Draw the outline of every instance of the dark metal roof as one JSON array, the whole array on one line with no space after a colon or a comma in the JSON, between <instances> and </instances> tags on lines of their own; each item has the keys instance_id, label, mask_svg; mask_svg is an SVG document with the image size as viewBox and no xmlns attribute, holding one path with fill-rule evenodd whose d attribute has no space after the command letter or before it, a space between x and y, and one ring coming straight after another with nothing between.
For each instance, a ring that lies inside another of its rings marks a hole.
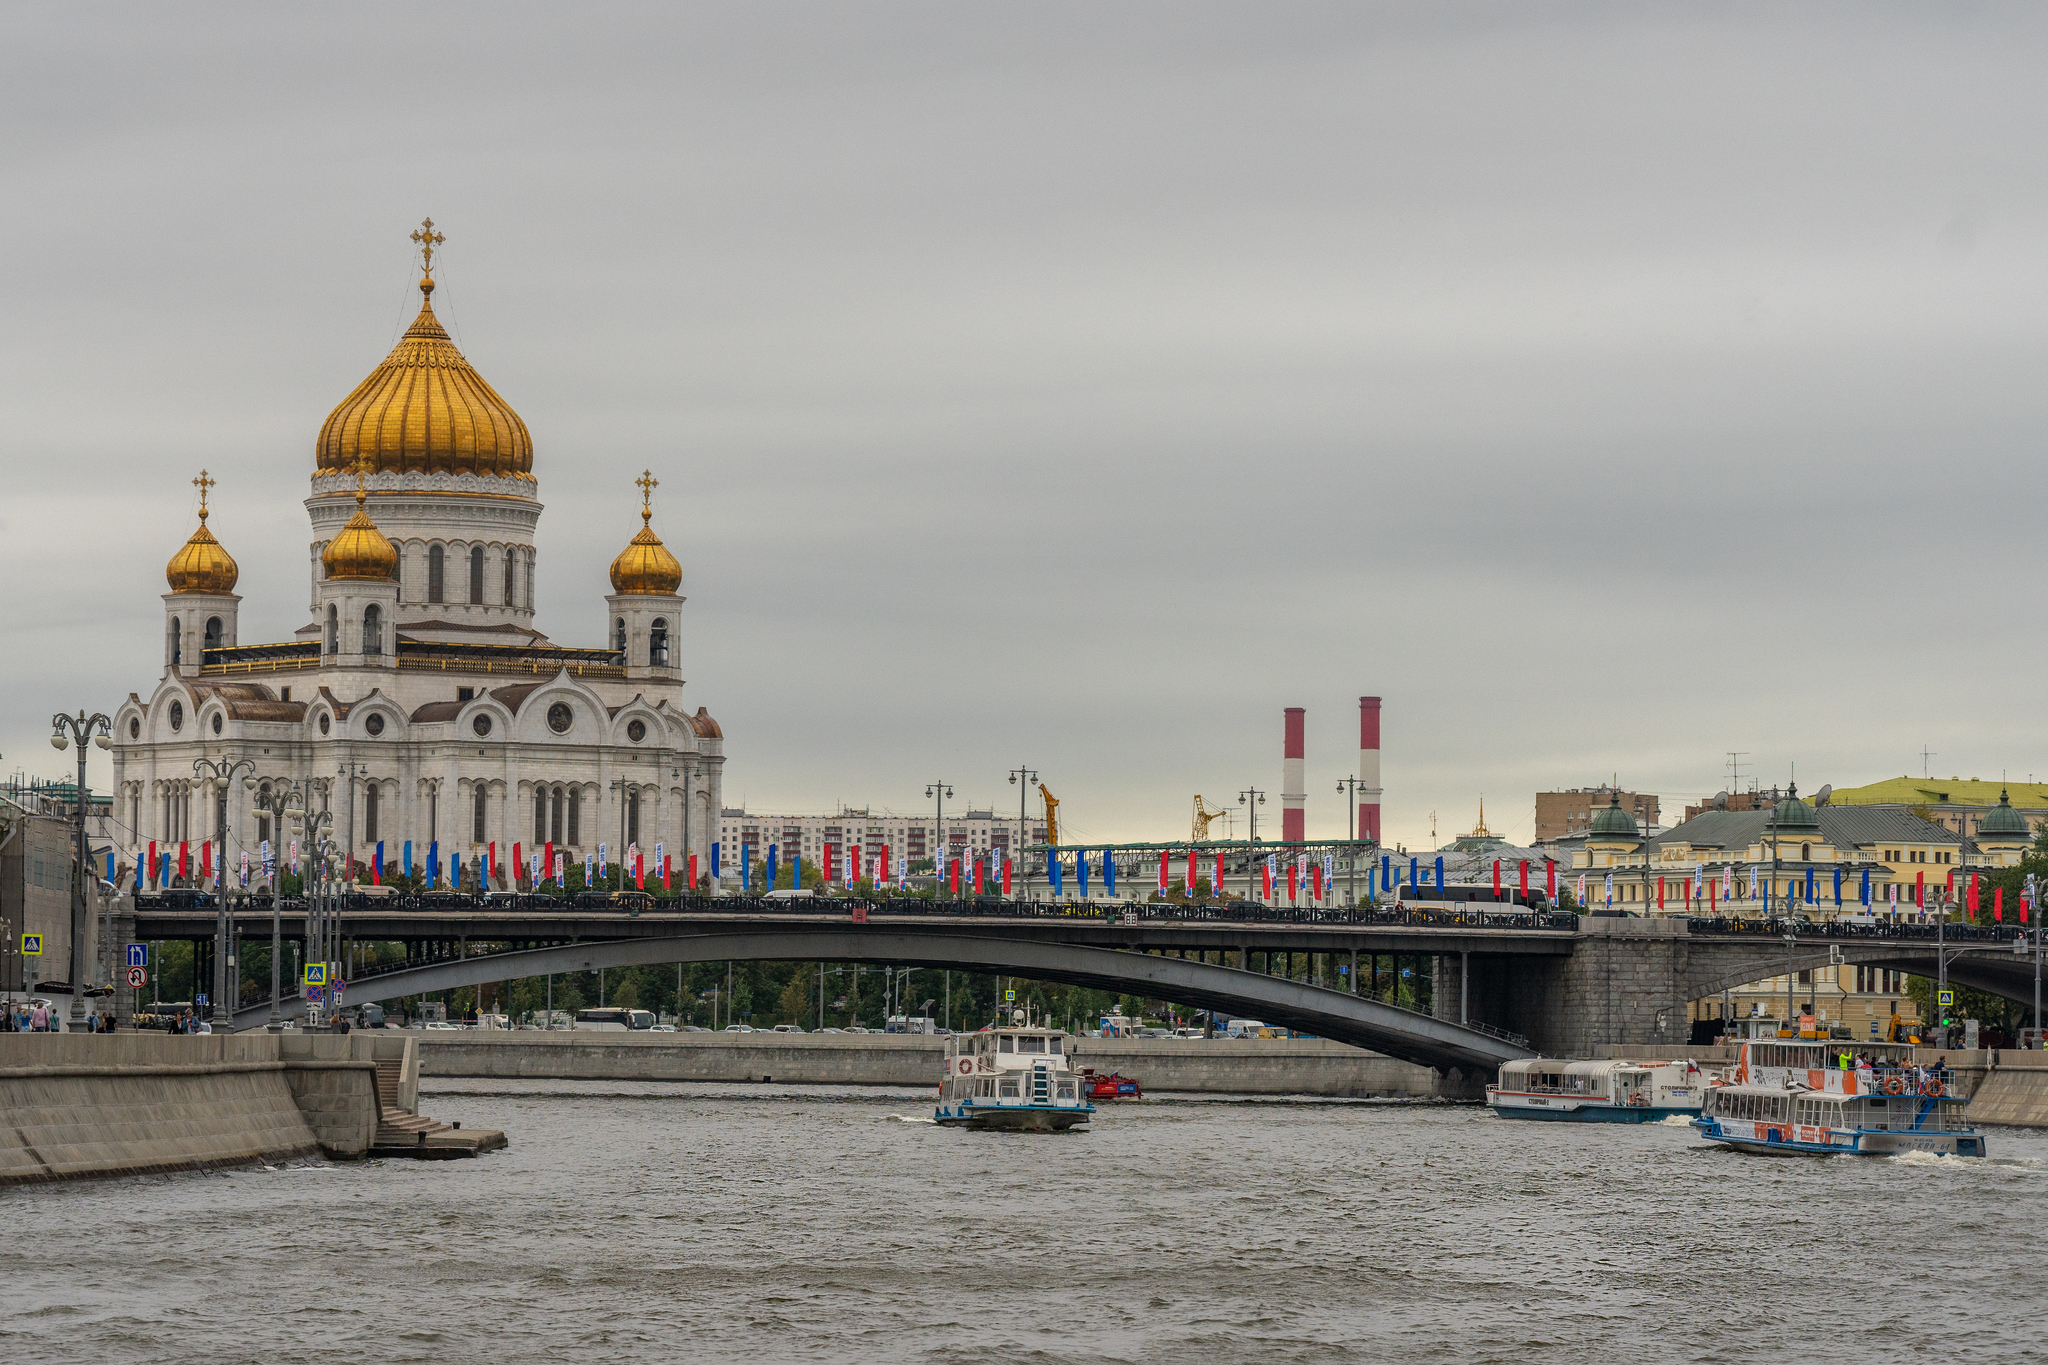
<instances>
[{"instance_id":1,"label":"dark metal roof","mask_svg":"<svg viewBox=\"0 0 2048 1365\"><path fill-rule=\"evenodd\" d=\"M1901 810L1878 807L1837 807L1830 805L1815 812L1818 825L1800 828L1781 827L1781 844L1799 841L1824 842L1839 848L1865 847L1888 842L1965 846L1966 840L1950 828ZM1768 847L1771 811L1708 811L1650 840L1654 848L1668 843L1720 849L1743 849L1760 843Z\"/></svg>"}]
</instances>

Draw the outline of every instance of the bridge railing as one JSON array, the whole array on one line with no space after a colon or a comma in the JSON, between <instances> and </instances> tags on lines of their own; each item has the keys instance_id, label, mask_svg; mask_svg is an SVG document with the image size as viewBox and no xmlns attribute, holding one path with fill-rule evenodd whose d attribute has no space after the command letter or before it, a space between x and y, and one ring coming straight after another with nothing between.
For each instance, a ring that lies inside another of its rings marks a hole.
<instances>
[{"instance_id":1,"label":"bridge railing","mask_svg":"<svg viewBox=\"0 0 2048 1365\"><path fill-rule=\"evenodd\" d=\"M991 898L939 901L918 897L841 897L784 898L587 892L571 895L432 891L343 896L344 913L467 913L558 914L566 911L708 915L813 917L823 914L852 916L856 909L891 918L1069 920L1099 923L1389 926L1570 931L1579 927L1576 914L1487 907L1482 901L1458 910L1408 906L1295 907L1242 903L1016 901ZM137 913L214 909L217 903L212 894L181 890L136 896ZM268 896L239 901L236 913L269 913ZM293 916L305 913L304 897L283 897L280 908Z\"/></svg>"},{"instance_id":2,"label":"bridge railing","mask_svg":"<svg viewBox=\"0 0 2048 1365\"><path fill-rule=\"evenodd\" d=\"M1732 935L1782 938L1789 932L1799 939L1865 941L1911 940L1931 942L1939 938L1950 943L2003 943L2022 937L2028 931L2017 925L1977 925L1951 922L1947 924L1894 922L1812 921L1799 918L1722 916L1689 918L1688 929L1693 936Z\"/></svg>"}]
</instances>

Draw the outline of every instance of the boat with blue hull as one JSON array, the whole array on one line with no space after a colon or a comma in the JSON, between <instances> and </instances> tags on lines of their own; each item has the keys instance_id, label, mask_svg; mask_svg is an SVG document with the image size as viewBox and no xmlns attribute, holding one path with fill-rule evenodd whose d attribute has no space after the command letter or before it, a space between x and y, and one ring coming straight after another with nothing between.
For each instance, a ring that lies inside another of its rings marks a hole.
<instances>
[{"instance_id":1,"label":"boat with blue hull","mask_svg":"<svg viewBox=\"0 0 2048 1365\"><path fill-rule=\"evenodd\" d=\"M1688 1061L1571 1061L1539 1058L1507 1062L1501 1067L1498 1082L1487 1087L1487 1101L1497 1115L1505 1118L1594 1123L1645 1123L1676 1116L1691 1118L1699 1112L1705 1077L1696 1065Z\"/></svg>"},{"instance_id":2,"label":"boat with blue hull","mask_svg":"<svg viewBox=\"0 0 2048 1365\"><path fill-rule=\"evenodd\" d=\"M1986 1156L1986 1141L1967 1116L1968 1101L1955 1095L1953 1074L1944 1068L1915 1066L1911 1045L1788 1040L1742 1042L1738 1063L1724 1083L1710 1085L1699 1117L1691 1124L1704 1138L1740 1151L1768 1155L1892 1155L1913 1152L1970 1157Z\"/></svg>"},{"instance_id":3,"label":"boat with blue hull","mask_svg":"<svg viewBox=\"0 0 2048 1365\"><path fill-rule=\"evenodd\" d=\"M1048 1132L1065 1131L1091 1118L1096 1110L1071 1063L1071 1036L1062 1030L1020 1025L990 1028L947 1037L944 1078L934 1119L938 1124L977 1130Z\"/></svg>"}]
</instances>

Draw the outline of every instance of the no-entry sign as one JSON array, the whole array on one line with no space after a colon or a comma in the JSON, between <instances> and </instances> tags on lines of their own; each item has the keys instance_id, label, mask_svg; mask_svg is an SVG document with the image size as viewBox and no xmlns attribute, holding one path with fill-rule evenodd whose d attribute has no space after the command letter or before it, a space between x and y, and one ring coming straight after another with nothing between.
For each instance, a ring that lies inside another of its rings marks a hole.
<instances>
[{"instance_id":1,"label":"no-entry sign","mask_svg":"<svg viewBox=\"0 0 2048 1365\"><path fill-rule=\"evenodd\" d=\"M127 984L132 988L142 988L147 982L147 972L145 968L137 966L128 969L126 975Z\"/></svg>"}]
</instances>

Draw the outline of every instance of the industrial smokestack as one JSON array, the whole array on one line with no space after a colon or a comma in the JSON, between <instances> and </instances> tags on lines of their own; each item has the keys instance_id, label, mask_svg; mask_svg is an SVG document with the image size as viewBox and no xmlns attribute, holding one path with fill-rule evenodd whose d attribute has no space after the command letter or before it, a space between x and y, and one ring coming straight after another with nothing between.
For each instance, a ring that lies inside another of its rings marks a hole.
<instances>
[{"instance_id":1,"label":"industrial smokestack","mask_svg":"<svg viewBox=\"0 0 2048 1365\"><path fill-rule=\"evenodd\" d=\"M1360 753L1358 775L1361 785L1357 827L1359 838L1378 841L1381 832L1380 715L1382 698L1375 696L1360 697Z\"/></svg>"},{"instance_id":2,"label":"industrial smokestack","mask_svg":"<svg viewBox=\"0 0 2048 1365\"><path fill-rule=\"evenodd\" d=\"M1291 706L1284 711L1284 739L1282 796L1282 839L1290 841L1305 840L1305 709Z\"/></svg>"}]
</instances>

